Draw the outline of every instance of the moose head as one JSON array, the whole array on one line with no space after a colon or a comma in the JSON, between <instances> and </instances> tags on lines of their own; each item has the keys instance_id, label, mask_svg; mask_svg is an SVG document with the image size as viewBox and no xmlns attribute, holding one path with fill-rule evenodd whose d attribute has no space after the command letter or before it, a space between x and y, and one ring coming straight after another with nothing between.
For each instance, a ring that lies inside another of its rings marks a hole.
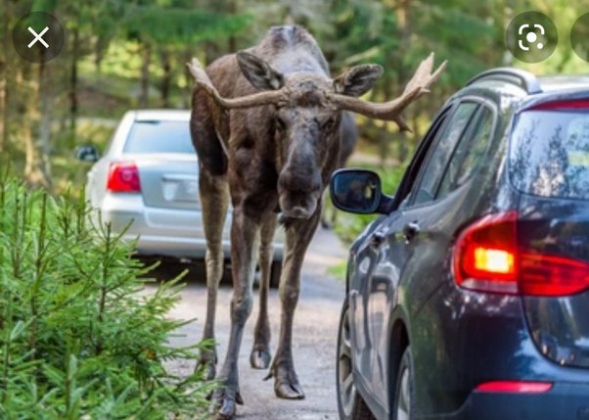
<instances>
[{"instance_id":1,"label":"moose head","mask_svg":"<svg viewBox=\"0 0 589 420\"><path fill-rule=\"evenodd\" d=\"M373 118L396 122L401 130L410 130L400 114L409 104L428 91L428 87L439 77L445 66L445 62L433 72L434 57L433 53L421 63L400 97L386 103L373 103L359 98L370 90L383 73L382 66L371 64L355 66L333 80L320 71L297 72L285 75L262 58L249 52L241 51L236 56L242 74L259 92L241 97L225 98L220 95L197 59L193 58L187 65L197 84L204 88L220 107L230 110L265 106L269 114L266 119L271 125L278 152L277 161L278 182L277 187L279 204L284 217L308 219L315 211L323 190L322 170L338 157L329 152L338 149L335 145L339 140L341 111L352 111Z\"/></svg>"}]
</instances>

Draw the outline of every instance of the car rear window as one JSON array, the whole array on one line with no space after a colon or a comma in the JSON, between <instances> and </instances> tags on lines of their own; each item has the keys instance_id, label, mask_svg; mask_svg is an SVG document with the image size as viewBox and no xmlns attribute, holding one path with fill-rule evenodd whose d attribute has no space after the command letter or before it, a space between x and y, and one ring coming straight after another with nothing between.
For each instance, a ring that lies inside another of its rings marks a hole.
<instances>
[{"instance_id":1,"label":"car rear window","mask_svg":"<svg viewBox=\"0 0 589 420\"><path fill-rule=\"evenodd\" d=\"M124 153L173 153L196 154L191 140L188 121L176 121L154 120L152 121L136 121L133 125L131 129L124 148Z\"/></svg>"},{"instance_id":2,"label":"car rear window","mask_svg":"<svg viewBox=\"0 0 589 420\"><path fill-rule=\"evenodd\" d=\"M557 197L579 199L589 199L589 109L576 109L543 109L524 111L519 117L513 133L510 149L510 177L514 186L521 191L543 197Z\"/></svg>"}]
</instances>

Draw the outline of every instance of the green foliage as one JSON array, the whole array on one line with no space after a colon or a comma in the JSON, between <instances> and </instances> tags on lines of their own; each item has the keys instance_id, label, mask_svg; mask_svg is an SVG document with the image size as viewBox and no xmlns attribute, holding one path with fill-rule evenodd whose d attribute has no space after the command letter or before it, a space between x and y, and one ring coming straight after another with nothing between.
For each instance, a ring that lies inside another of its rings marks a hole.
<instances>
[{"instance_id":1,"label":"green foliage","mask_svg":"<svg viewBox=\"0 0 589 420\"><path fill-rule=\"evenodd\" d=\"M327 273L341 280L345 280L346 276L347 268L347 261L342 261L344 262L339 263L328 268Z\"/></svg>"},{"instance_id":2,"label":"green foliage","mask_svg":"<svg viewBox=\"0 0 589 420\"><path fill-rule=\"evenodd\" d=\"M244 28L250 18L246 15L231 16L187 7L162 7L158 5L151 5L147 6L137 6L131 9L128 17L124 23L129 37L142 40L146 39L166 45L173 43L187 43L211 40L229 36Z\"/></svg>"},{"instance_id":3,"label":"green foliage","mask_svg":"<svg viewBox=\"0 0 589 420\"><path fill-rule=\"evenodd\" d=\"M374 215L358 215L340 212L335 227L335 232L344 242L349 243L353 242L357 237L366 227L370 223L378 216ZM379 173L382 183L382 192L388 195L393 195L401 181L406 167L403 165L392 168L382 168L368 167L365 169L371 169Z\"/></svg>"},{"instance_id":4,"label":"green foliage","mask_svg":"<svg viewBox=\"0 0 589 420\"><path fill-rule=\"evenodd\" d=\"M165 315L179 299L179 279L146 289L147 280L140 279L148 270L130 257L134 244L124 244L106 228L88 227L84 201L72 204L62 199L54 199L41 190L28 191L21 183L7 177L0 181L0 417L5 419L28 418L59 419L78 419L83 417L101 419L151 418L162 419L174 414L178 416L193 416L203 406L208 388L196 374L185 379L166 373L163 363L186 358L194 358L194 348L172 348L167 341L176 330L187 322L168 320Z\"/></svg>"},{"instance_id":5,"label":"green foliage","mask_svg":"<svg viewBox=\"0 0 589 420\"><path fill-rule=\"evenodd\" d=\"M111 137L115 128L98 119L93 120L83 120L78 123L75 136L71 136L67 130L54 135L60 147L56 149L53 155L53 174L55 179L54 190L56 194L75 201L80 199L80 196L83 192L80 187L85 183L87 173L92 166L87 162L80 161L74 158L76 145L90 145L95 146L100 153L104 152L108 141Z\"/></svg>"}]
</instances>

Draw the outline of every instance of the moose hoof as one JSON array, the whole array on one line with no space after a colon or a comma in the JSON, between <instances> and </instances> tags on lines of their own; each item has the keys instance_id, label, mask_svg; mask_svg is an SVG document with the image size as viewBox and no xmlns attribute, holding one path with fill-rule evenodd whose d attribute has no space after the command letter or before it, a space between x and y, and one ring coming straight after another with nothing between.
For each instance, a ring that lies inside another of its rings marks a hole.
<instances>
[{"instance_id":1,"label":"moose hoof","mask_svg":"<svg viewBox=\"0 0 589 420\"><path fill-rule=\"evenodd\" d=\"M213 395L213 400L210 411L210 414L215 415L216 420L229 420L234 419L236 412L236 404L242 405L243 401L239 392L238 391L234 391L228 388L218 388Z\"/></svg>"},{"instance_id":2,"label":"moose hoof","mask_svg":"<svg viewBox=\"0 0 589 420\"><path fill-rule=\"evenodd\" d=\"M250 364L252 368L257 369L266 369L269 367L271 360L271 355L268 350L254 348L250 355Z\"/></svg>"},{"instance_id":3,"label":"moose hoof","mask_svg":"<svg viewBox=\"0 0 589 420\"><path fill-rule=\"evenodd\" d=\"M297 383L284 382L280 381L276 381L274 387L276 396L279 398L297 400L304 399L305 397L304 393L301 386Z\"/></svg>"},{"instance_id":4,"label":"moose hoof","mask_svg":"<svg viewBox=\"0 0 589 420\"><path fill-rule=\"evenodd\" d=\"M298 378L292 366L292 362L283 362L283 364L277 362L279 356L276 357L268 375L265 379L266 381L274 376L274 387L275 393L278 398L297 400L304 399L305 395L298 381Z\"/></svg>"}]
</instances>

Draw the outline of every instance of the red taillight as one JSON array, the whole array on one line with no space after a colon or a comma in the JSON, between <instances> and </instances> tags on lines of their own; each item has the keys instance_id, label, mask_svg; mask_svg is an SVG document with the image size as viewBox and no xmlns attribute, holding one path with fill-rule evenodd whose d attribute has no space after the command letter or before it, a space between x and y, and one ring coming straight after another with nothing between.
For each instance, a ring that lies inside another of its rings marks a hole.
<instances>
[{"instance_id":1,"label":"red taillight","mask_svg":"<svg viewBox=\"0 0 589 420\"><path fill-rule=\"evenodd\" d=\"M589 287L589 264L585 262L558 256L523 253L520 260L521 271L520 282L520 289L521 293L526 295L549 296L560 296L571 295L583 291Z\"/></svg>"},{"instance_id":2,"label":"red taillight","mask_svg":"<svg viewBox=\"0 0 589 420\"><path fill-rule=\"evenodd\" d=\"M457 239L453 255L453 266L455 281L463 288L480 291L540 296L566 296L581 292L589 288L589 263L561 256L533 253L518 249L516 232L517 212L512 211L507 213L488 215L464 229Z\"/></svg>"},{"instance_id":3,"label":"red taillight","mask_svg":"<svg viewBox=\"0 0 589 420\"><path fill-rule=\"evenodd\" d=\"M517 293L517 246L515 229L517 215L516 211L502 214L486 216L465 229L458 238L454 251L454 274L457 282L460 286L474 290L510 293Z\"/></svg>"},{"instance_id":4,"label":"red taillight","mask_svg":"<svg viewBox=\"0 0 589 420\"><path fill-rule=\"evenodd\" d=\"M113 162L110 166L107 184L107 190L113 192L136 193L141 191L139 176L139 173L137 167L134 163L124 162Z\"/></svg>"},{"instance_id":5,"label":"red taillight","mask_svg":"<svg viewBox=\"0 0 589 420\"><path fill-rule=\"evenodd\" d=\"M571 109L585 109L589 108L589 100L585 99L583 100L559 101L543 103L533 107L530 109L537 110L553 110L564 109L562 110Z\"/></svg>"},{"instance_id":6,"label":"red taillight","mask_svg":"<svg viewBox=\"0 0 589 420\"><path fill-rule=\"evenodd\" d=\"M481 392L508 393L541 393L548 392L552 387L552 383L548 382L517 381L492 381L483 383L477 386L475 390Z\"/></svg>"}]
</instances>

